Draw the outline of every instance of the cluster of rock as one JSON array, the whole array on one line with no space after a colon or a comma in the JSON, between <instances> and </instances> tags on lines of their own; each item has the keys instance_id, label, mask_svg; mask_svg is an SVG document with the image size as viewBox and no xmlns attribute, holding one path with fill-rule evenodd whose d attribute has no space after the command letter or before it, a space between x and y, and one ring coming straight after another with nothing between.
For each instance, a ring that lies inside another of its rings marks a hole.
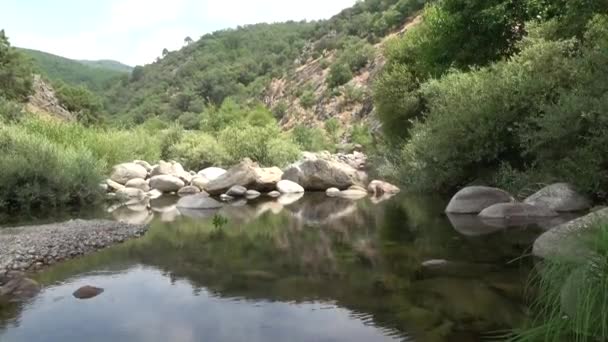
<instances>
[{"instance_id":1,"label":"cluster of rock","mask_svg":"<svg viewBox=\"0 0 608 342\"><path fill-rule=\"evenodd\" d=\"M194 196L179 202L182 208L202 208L220 205L212 197L219 197L220 201L228 202L242 198L253 200L264 194L275 198L284 195L304 193L306 191L327 191L328 196L356 199L365 197L370 193L377 197L390 196L400 191L397 187L382 181L374 181L368 184L367 175L362 169L367 159L363 153L343 154L333 155L325 152L317 154L304 152L302 159L282 170L277 167L262 168L248 158L228 170L212 167L196 172L186 171L180 163L160 161L156 166L143 161L136 161L115 166L109 179L102 185L112 196L124 201L140 201L146 198L157 198L165 194L176 194L182 197Z\"/></svg>"},{"instance_id":2,"label":"cluster of rock","mask_svg":"<svg viewBox=\"0 0 608 342\"><path fill-rule=\"evenodd\" d=\"M591 201L576 191L572 185L565 183L557 183L545 187L521 202L516 201L514 197L504 190L483 186L472 186L464 188L454 195L446 209L448 216L457 229L465 224L472 222L471 215L475 215L480 220L489 226L500 227L515 225L523 225L537 223L548 223L548 229L556 222L562 223L551 219L559 218L563 213L581 212L591 208Z\"/></svg>"}]
</instances>

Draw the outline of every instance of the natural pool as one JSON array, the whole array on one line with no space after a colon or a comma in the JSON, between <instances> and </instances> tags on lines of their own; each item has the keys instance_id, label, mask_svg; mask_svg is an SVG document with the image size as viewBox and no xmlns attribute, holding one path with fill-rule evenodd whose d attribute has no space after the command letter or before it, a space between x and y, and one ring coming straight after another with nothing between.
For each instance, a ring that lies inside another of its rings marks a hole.
<instances>
[{"instance_id":1,"label":"natural pool","mask_svg":"<svg viewBox=\"0 0 608 342\"><path fill-rule=\"evenodd\" d=\"M135 222L151 220L151 228L145 237L91 255L56 265L36 277L45 288L38 296L25 303L0 309L0 342L59 341L251 341L475 341L490 338L522 323L526 316L524 293L532 262L526 255L541 229L532 227L487 230L455 228L442 212L446 201L435 198L401 195L376 205L369 199L354 201L327 197L323 194L312 194L299 198L234 204L216 212L177 212L174 198L161 198L150 203L117 209L108 217ZM94 285L105 290L100 296L86 300L77 300L71 294L82 285Z\"/></svg>"}]
</instances>

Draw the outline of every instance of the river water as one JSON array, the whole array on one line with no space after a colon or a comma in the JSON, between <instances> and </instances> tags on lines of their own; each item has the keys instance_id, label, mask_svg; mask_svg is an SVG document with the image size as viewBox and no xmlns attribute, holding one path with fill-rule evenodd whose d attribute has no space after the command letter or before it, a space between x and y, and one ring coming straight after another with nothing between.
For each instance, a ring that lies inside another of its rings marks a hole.
<instances>
[{"instance_id":1,"label":"river water","mask_svg":"<svg viewBox=\"0 0 608 342\"><path fill-rule=\"evenodd\" d=\"M480 227L468 222L450 221L442 212L446 202L442 199L402 195L380 203L365 199L357 201L313 195L230 205L217 212L178 212L174 198L162 198L143 205L133 205L94 215L134 222L151 222L151 230L143 237L90 255L53 266L35 277L43 286L41 293L29 301L0 308L0 342L75 342L85 341L140 342L246 341L250 342L291 341L470 341L487 340L521 324L526 318L525 291L532 264L528 254L534 240L543 230L533 227ZM101 286L105 291L95 298L84 300L75 299L71 294L82 285Z\"/></svg>"}]
</instances>

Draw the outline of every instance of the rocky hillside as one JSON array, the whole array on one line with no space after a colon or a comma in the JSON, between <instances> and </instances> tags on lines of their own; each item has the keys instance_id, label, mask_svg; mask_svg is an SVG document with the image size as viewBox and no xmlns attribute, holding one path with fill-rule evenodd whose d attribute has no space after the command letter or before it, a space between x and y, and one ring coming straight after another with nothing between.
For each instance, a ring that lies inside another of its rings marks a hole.
<instances>
[{"instance_id":1,"label":"rocky hillside","mask_svg":"<svg viewBox=\"0 0 608 342\"><path fill-rule=\"evenodd\" d=\"M58 99L54 88L39 75L34 75L33 78L32 89L32 93L29 97L26 106L27 111L38 115L42 117L59 119L65 121L76 121L76 116L65 108Z\"/></svg>"},{"instance_id":2,"label":"rocky hillside","mask_svg":"<svg viewBox=\"0 0 608 342\"><path fill-rule=\"evenodd\" d=\"M276 111L277 107L284 106L285 115L281 119L280 124L285 129L290 129L298 125L319 126L331 118L336 118L344 126L349 126L356 122L366 121L372 127L377 127L380 123L371 115L374 111L373 102L371 98L371 88L374 77L381 70L385 63L382 51L386 42L392 38L404 34L408 29L421 22L421 15L415 14L407 19L405 23L373 45L373 56L366 65L355 73L352 79L338 89L334 90L327 84L330 71L328 66L336 61L338 52L334 50L324 51L320 57L314 58L310 57L304 64L296 68L293 72L282 77L273 79L267 89L264 100L265 104ZM311 89L315 102L311 105L303 104L298 89Z\"/></svg>"}]
</instances>

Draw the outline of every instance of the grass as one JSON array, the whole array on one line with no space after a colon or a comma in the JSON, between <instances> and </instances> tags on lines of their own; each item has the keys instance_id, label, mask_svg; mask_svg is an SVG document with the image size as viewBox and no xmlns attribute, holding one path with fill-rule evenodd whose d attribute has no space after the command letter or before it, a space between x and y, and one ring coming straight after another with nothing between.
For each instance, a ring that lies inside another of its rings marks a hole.
<instances>
[{"instance_id":1,"label":"grass","mask_svg":"<svg viewBox=\"0 0 608 342\"><path fill-rule=\"evenodd\" d=\"M515 336L509 340L516 342L543 341L547 342L568 341L579 342L608 340L608 222L598 222L595 226L590 228L594 233L585 241L592 255L584 261L544 260L538 266L538 271L532 281L532 287L536 295L532 307L533 319L528 326L515 332Z\"/></svg>"}]
</instances>

